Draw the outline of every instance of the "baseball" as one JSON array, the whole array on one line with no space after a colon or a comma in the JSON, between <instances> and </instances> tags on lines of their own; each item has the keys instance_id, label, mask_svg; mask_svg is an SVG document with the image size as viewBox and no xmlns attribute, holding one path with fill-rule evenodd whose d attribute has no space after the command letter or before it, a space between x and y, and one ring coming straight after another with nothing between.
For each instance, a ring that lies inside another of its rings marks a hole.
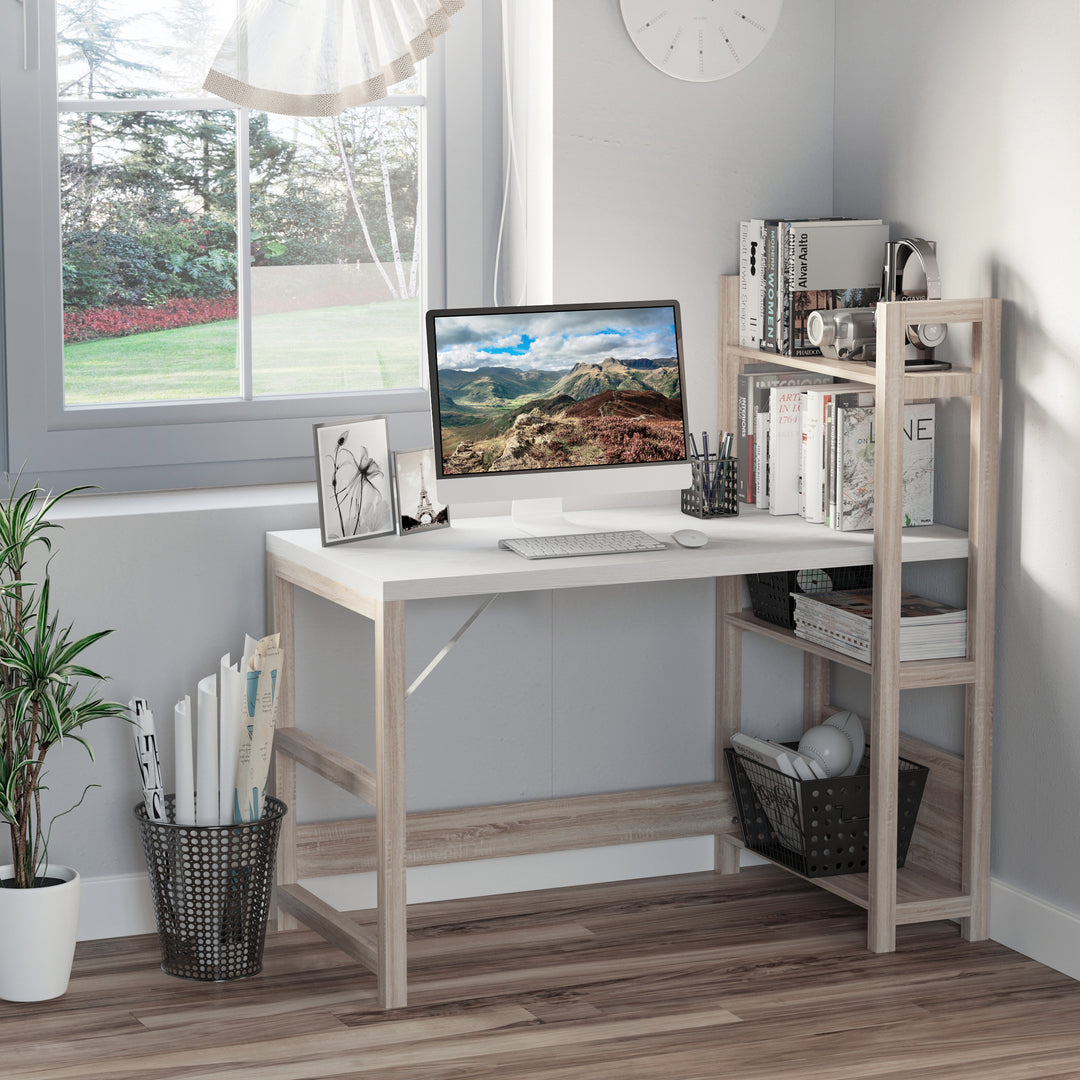
<instances>
[{"instance_id":1,"label":"baseball","mask_svg":"<svg viewBox=\"0 0 1080 1080\"><path fill-rule=\"evenodd\" d=\"M844 733L852 743L852 757L850 763L841 775L853 775L857 772L862 761L865 748L865 734L863 724L859 716L851 711L843 711L832 714L824 720L823 724L836 728Z\"/></svg>"},{"instance_id":2,"label":"baseball","mask_svg":"<svg viewBox=\"0 0 1080 1080\"><path fill-rule=\"evenodd\" d=\"M852 754L852 745L850 739L839 729L826 725L819 725L806 730L798 745L798 752L817 762L830 778L839 775L850 765Z\"/></svg>"}]
</instances>

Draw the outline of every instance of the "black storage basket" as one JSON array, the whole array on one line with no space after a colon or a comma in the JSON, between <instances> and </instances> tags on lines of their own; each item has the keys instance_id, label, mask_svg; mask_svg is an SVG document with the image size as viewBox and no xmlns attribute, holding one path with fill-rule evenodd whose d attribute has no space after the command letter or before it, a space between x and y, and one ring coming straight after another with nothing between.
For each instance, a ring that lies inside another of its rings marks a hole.
<instances>
[{"instance_id":1,"label":"black storage basket","mask_svg":"<svg viewBox=\"0 0 1080 1080\"><path fill-rule=\"evenodd\" d=\"M788 629L794 629L795 593L811 594L837 590L868 588L873 584L873 565L797 570L746 575L753 613L759 618Z\"/></svg>"},{"instance_id":2,"label":"black storage basket","mask_svg":"<svg viewBox=\"0 0 1080 1080\"><path fill-rule=\"evenodd\" d=\"M171 975L205 981L220 981L247 977L261 972L277 841L287 806L278 799L266 797L264 816L255 822L217 826L174 825L175 796L167 795L165 822L149 820L143 803L133 807L143 842L162 956L162 970Z\"/></svg>"},{"instance_id":3,"label":"black storage basket","mask_svg":"<svg viewBox=\"0 0 1080 1080\"><path fill-rule=\"evenodd\" d=\"M726 748L725 755L745 844L749 849L811 878L868 871L869 835L870 777L866 758L855 776L807 780L798 780ZM904 865L929 769L900 757L897 838L897 868Z\"/></svg>"}]
</instances>

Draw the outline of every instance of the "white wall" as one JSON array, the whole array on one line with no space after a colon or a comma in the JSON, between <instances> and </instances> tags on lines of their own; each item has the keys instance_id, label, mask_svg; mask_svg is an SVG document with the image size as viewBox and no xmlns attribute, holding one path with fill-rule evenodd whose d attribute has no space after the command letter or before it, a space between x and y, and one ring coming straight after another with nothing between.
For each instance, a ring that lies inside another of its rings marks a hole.
<instances>
[{"instance_id":1,"label":"white wall","mask_svg":"<svg viewBox=\"0 0 1080 1080\"><path fill-rule=\"evenodd\" d=\"M1045 0L1026 6L1003 0L908 0L837 0L836 13L835 211L880 216L893 223L893 236L918 235L937 240L945 296L994 295L1004 299L1003 395L992 868L996 889L991 906L993 936L1080 975L1080 836L1076 828L1080 765L1080 664L1080 577L1076 547L1080 528L1080 434L1072 405L1080 396L1080 354L1076 334L1075 266L1080 220L1076 178L1080 167L1080 11L1073 0ZM1030 924L1039 917L1066 932L1039 944Z\"/></svg>"},{"instance_id":2,"label":"white wall","mask_svg":"<svg viewBox=\"0 0 1080 1080\"><path fill-rule=\"evenodd\" d=\"M703 84L675 80L654 69L636 50L623 27L617 2L554 1L554 300L676 297L682 302L690 423L697 431L716 424L719 274L737 272L738 221L774 212L808 216L832 212L833 0L804 0L786 5L775 36L755 62L732 78Z\"/></svg>"}]
</instances>

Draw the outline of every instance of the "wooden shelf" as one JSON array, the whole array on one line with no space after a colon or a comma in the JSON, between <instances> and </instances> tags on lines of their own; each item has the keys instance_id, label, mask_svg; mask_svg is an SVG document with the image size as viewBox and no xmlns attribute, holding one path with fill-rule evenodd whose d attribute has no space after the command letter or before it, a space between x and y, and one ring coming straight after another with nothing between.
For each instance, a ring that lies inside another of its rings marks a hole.
<instances>
[{"instance_id":1,"label":"wooden shelf","mask_svg":"<svg viewBox=\"0 0 1080 1080\"><path fill-rule=\"evenodd\" d=\"M718 585L718 667L717 746L722 751L741 724L741 640L747 632L789 645L804 657L804 726L816 725L832 708L829 697L830 665L836 664L865 674L871 683L869 872L807 880L868 910L868 947L877 952L894 950L897 925L947 918L960 920L963 936L980 940L988 935L989 848L998 449L1000 417L1000 301L988 299L879 303L876 311L878 363L834 361L819 357L784 357L738 346L738 278L721 279L720 421L723 428L736 431L738 374L749 363L764 362L868 384L877 395L875 493L877 526L873 534L874 594L873 663L868 664L803 639L742 609L742 590L730 584ZM971 399L967 563L968 650L966 658L900 662L901 564L910 557L909 532L902 530L902 433L904 400L959 397ZM965 695L964 752L962 759L899 733L899 697L903 690L936 686L963 686ZM902 361L907 326L923 322L972 324L970 365L943 372L909 372ZM896 869L897 757L901 754L931 769L905 867ZM733 871L740 842L718 838L718 865Z\"/></svg>"},{"instance_id":2,"label":"wooden shelf","mask_svg":"<svg viewBox=\"0 0 1080 1080\"><path fill-rule=\"evenodd\" d=\"M775 625L757 617L750 611L725 614L726 621L736 628L776 640L819 658L859 671L869 676L873 674L872 665L799 637L793 631ZM904 690L923 687L963 685L972 683L976 676L976 665L966 657L902 662L899 667L900 688Z\"/></svg>"},{"instance_id":3,"label":"wooden shelf","mask_svg":"<svg viewBox=\"0 0 1080 1080\"><path fill-rule=\"evenodd\" d=\"M905 867L897 869L896 882L896 924L905 924L971 917L973 903L971 894L962 891L952 882L927 870L916 867ZM794 870L755 852L759 858L764 858L772 864L864 909L869 910L869 875L864 873L808 878ZM738 838L732 838L731 843L742 850L751 850Z\"/></svg>"},{"instance_id":4,"label":"wooden shelf","mask_svg":"<svg viewBox=\"0 0 1080 1080\"><path fill-rule=\"evenodd\" d=\"M743 362L771 362L798 370L829 375L841 381L863 382L877 389L883 389L882 366L861 361L832 360L824 357L791 357L726 343L723 347L729 362L734 359ZM993 321L993 314L1000 301L983 299L944 301L906 301L888 305L892 319L903 326L930 321L945 323L968 323L981 324ZM986 373L968 369L955 369L935 372L904 371L902 378L903 395L907 399L970 397L985 392L984 380Z\"/></svg>"}]
</instances>

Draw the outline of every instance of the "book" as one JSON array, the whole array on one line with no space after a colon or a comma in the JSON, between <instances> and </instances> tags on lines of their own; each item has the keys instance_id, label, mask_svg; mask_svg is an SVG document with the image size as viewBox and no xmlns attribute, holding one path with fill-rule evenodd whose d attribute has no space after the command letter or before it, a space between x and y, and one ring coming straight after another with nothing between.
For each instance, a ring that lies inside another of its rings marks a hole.
<instances>
[{"instance_id":1,"label":"book","mask_svg":"<svg viewBox=\"0 0 1080 1080\"><path fill-rule=\"evenodd\" d=\"M871 642L873 611L873 589L856 589L811 594L795 593L795 634L869 663L871 659ZM966 656L967 611L936 600L905 592L900 597L900 657L901 661Z\"/></svg>"},{"instance_id":2,"label":"book","mask_svg":"<svg viewBox=\"0 0 1080 1080\"><path fill-rule=\"evenodd\" d=\"M829 443L833 429L829 414L838 399L848 406L874 404L874 393L864 384L850 383L834 384L826 386L808 386L805 391L805 406L802 413L802 488L803 516L812 523L826 523L829 518L828 463L830 456L835 460L835 450L831 456Z\"/></svg>"},{"instance_id":3,"label":"book","mask_svg":"<svg viewBox=\"0 0 1080 1080\"><path fill-rule=\"evenodd\" d=\"M752 505L756 502L753 464L755 431L754 414L754 392L760 375L767 373L780 374L785 370L772 363L747 363L737 378L736 455L738 462L738 499Z\"/></svg>"},{"instance_id":4,"label":"book","mask_svg":"<svg viewBox=\"0 0 1080 1080\"><path fill-rule=\"evenodd\" d=\"M757 479L755 504L758 508L767 509L769 505L768 462L768 451L769 415L767 408L754 413L756 425L755 444L755 460L754 464L755 472Z\"/></svg>"},{"instance_id":5,"label":"book","mask_svg":"<svg viewBox=\"0 0 1080 1080\"><path fill-rule=\"evenodd\" d=\"M836 526L843 531L871 530L874 525L874 405L836 408ZM905 403L903 441L903 528L933 524L935 415L934 402Z\"/></svg>"},{"instance_id":6,"label":"book","mask_svg":"<svg viewBox=\"0 0 1080 1080\"><path fill-rule=\"evenodd\" d=\"M873 587L843 590L830 590L817 593L794 593L796 620L816 625L820 629L846 630L861 640L869 641L874 611ZM958 624L966 625L967 611L942 602L905 591L901 593L899 612L902 632L909 633L913 640L931 634L933 630Z\"/></svg>"},{"instance_id":7,"label":"book","mask_svg":"<svg viewBox=\"0 0 1080 1080\"><path fill-rule=\"evenodd\" d=\"M764 277L764 219L754 218L740 222L739 269L739 345L749 348L759 348L763 305L762 284Z\"/></svg>"},{"instance_id":8,"label":"book","mask_svg":"<svg viewBox=\"0 0 1080 1080\"><path fill-rule=\"evenodd\" d=\"M757 456L755 447L756 433L755 412L768 409L768 387L782 384L825 384L832 381L831 376L804 373L769 362L748 363L737 378L736 453L738 458L739 500L752 505L756 504L760 477L764 475L756 471L755 464Z\"/></svg>"},{"instance_id":9,"label":"book","mask_svg":"<svg viewBox=\"0 0 1080 1080\"><path fill-rule=\"evenodd\" d=\"M769 409L768 481L769 485L769 513L775 515L797 514L799 510L800 484L801 416L803 398L803 387L778 385L770 388Z\"/></svg>"},{"instance_id":10,"label":"book","mask_svg":"<svg viewBox=\"0 0 1080 1080\"><path fill-rule=\"evenodd\" d=\"M804 387L814 385L828 385L833 381L829 375L806 373L789 369L782 372L763 375L755 393L754 407L757 412L771 412L771 393L774 387ZM767 488L771 491L772 478L768 468L771 459L773 424L771 418L765 426L769 440L762 448L764 460L763 466L756 474L759 487L763 478ZM772 511L772 494L767 494L765 505ZM797 459L795 464L796 484L798 483L799 465ZM793 436L798 439L801 435L801 418L800 429ZM797 506L790 513L799 512Z\"/></svg>"},{"instance_id":11,"label":"book","mask_svg":"<svg viewBox=\"0 0 1080 1080\"><path fill-rule=\"evenodd\" d=\"M810 343L806 330L807 321L811 311L871 306L878 301L885 247L889 239L889 227L879 219L819 219L783 223L778 242L781 252L781 268L778 275L780 294L778 317L777 352L790 356L820 355L820 349Z\"/></svg>"},{"instance_id":12,"label":"book","mask_svg":"<svg viewBox=\"0 0 1080 1080\"><path fill-rule=\"evenodd\" d=\"M764 274L762 282L762 317L759 344L759 349L770 352L778 352L778 304L780 296L779 275L781 267L781 261L779 253L779 239L781 222L777 219L765 219L763 223L763 251Z\"/></svg>"}]
</instances>

